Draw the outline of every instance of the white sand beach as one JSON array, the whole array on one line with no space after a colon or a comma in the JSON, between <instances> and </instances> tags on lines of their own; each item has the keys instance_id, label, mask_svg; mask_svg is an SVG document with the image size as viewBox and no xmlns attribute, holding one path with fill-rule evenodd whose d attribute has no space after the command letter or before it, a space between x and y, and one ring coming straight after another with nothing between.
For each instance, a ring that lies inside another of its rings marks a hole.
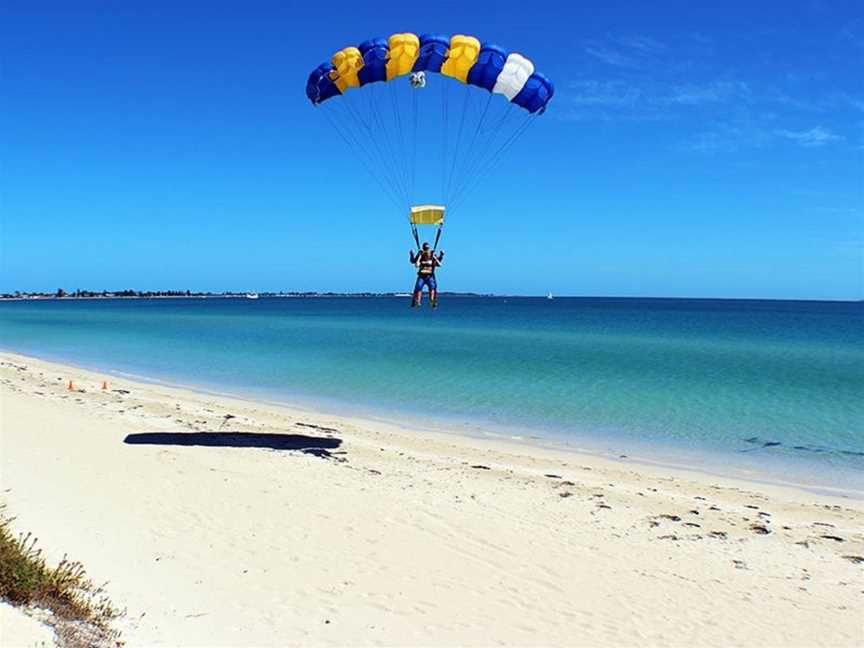
<instances>
[{"instance_id":1,"label":"white sand beach","mask_svg":"<svg viewBox=\"0 0 864 648\"><path fill-rule=\"evenodd\" d=\"M50 562L67 555L83 562L94 581L105 582L113 602L128 612L118 623L128 646L434 645L611 646L864 646L864 501L809 492L508 442L410 430L377 421L329 415L123 379L4 352L0 356L0 487L16 530L35 532Z\"/></svg>"},{"instance_id":2,"label":"white sand beach","mask_svg":"<svg viewBox=\"0 0 864 648\"><path fill-rule=\"evenodd\" d=\"M55 645L55 636L53 630L25 612L5 602L0 602L0 645L12 648L24 647L31 648L46 648Z\"/></svg>"}]
</instances>

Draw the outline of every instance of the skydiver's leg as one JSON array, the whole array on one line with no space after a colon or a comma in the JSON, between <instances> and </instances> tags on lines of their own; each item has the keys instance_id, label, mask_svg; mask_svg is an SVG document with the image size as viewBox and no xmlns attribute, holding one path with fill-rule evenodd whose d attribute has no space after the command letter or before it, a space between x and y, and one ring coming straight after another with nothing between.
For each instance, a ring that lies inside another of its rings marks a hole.
<instances>
[{"instance_id":1,"label":"skydiver's leg","mask_svg":"<svg viewBox=\"0 0 864 648\"><path fill-rule=\"evenodd\" d=\"M419 306L422 302L423 278L418 276L415 284L411 306L411 307L415 307Z\"/></svg>"},{"instance_id":2,"label":"skydiver's leg","mask_svg":"<svg viewBox=\"0 0 864 648\"><path fill-rule=\"evenodd\" d=\"M431 306L434 308L437 308L437 282L434 276L428 278L427 283L429 287L430 299Z\"/></svg>"}]
</instances>

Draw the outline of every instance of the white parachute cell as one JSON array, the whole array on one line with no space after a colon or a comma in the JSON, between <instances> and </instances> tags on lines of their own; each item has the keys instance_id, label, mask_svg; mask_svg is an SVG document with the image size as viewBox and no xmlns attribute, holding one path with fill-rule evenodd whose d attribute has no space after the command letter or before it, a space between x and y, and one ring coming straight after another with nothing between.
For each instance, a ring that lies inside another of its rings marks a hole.
<instances>
[{"instance_id":1,"label":"white parachute cell","mask_svg":"<svg viewBox=\"0 0 864 648\"><path fill-rule=\"evenodd\" d=\"M504 66L497 79L493 89L493 93L503 94L507 97L508 101L512 101L524 87L528 79L534 72L534 66L532 62L519 54L513 53L507 57Z\"/></svg>"}]
</instances>

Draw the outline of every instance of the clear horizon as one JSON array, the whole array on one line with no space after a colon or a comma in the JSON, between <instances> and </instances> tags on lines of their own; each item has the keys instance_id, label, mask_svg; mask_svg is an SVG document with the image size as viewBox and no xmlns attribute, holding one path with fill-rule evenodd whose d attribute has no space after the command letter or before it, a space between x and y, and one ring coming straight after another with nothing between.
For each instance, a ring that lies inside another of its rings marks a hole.
<instances>
[{"instance_id":1,"label":"clear horizon","mask_svg":"<svg viewBox=\"0 0 864 648\"><path fill-rule=\"evenodd\" d=\"M329 296L343 297L360 296L406 296L411 294L409 290L396 289L392 290L346 292L284 289L278 290L204 290L171 288L161 289L142 289L126 288L113 290L109 289L101 290L79 289L94 295L76 297L73 291L66 291L62 297L55 296L56 291L44 290L17 290L0 292L0 300L9 298L4 295L38 295L43 299L101 299L102 291L113 296L104 298L127 298L123 296L118 297L117 293L129 291L145 295L141 297L137 295L128 298L163 298L182 299L188 296L180 293L190 292L189 297L242 297L244 294L300 296L324 297ZM710 297L671 295L600 295L538 293L505 293L444 290L440 294L444 296L495 298L532 298L545 299L552 294L554 299L617 300L673 300L744 301L781 301L859 303L864 299L825 299L753 297ZM179 294L155 294L171 292Z\"/></svg>"},{"instance_id":2,"label":"clear horizon","mask_svg":"<svg viewBox=\"0 0 864 648\"><path fill-rule=\"evenodd\" d=\"M4 64L0 108L4 153L0 221L0 293L127 285L153 291L182 281L195 291L406 292L414 281L406 256L411 242L404 221L304 95L307 74L340 48L399 31L465 33L523 52L557 85L547 111L448 223L442 242L448 258L438 277L443 291L506 294L683 298L861 300L864 296L864 13L856 2L762 3L748 7L592 3L572 8L556 2L498 5L497 13L446 2L431 7L322 11L311 4L252 2L244 4L128 3L121 10L94 3L10 2L0 9Z\"/></svg>"}]
</instances>

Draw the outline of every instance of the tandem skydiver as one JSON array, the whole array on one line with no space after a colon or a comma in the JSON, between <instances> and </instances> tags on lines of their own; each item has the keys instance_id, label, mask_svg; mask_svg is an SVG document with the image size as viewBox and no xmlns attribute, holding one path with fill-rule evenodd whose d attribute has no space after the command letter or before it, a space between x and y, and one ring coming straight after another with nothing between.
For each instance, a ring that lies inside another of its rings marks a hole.
<instances>
[{"instance_id":1,"label":"tandem skydiver","mask_svg":"<svg viewBox=\"0 0 864 648\"><path fill-rule=\"evenodd\" d=\"M430 297L430 303L433 308L437 308L437 284L435 276L435 269L443 264L444 251L439 252L437 256L431 249L428 242L424 242L421 250L415 254L413 250L409 252L409 259L411 264L418 268L418 272L412 300L411 307L421 306L423 286L427 286Z\"/></svg>"}]
</instances>

